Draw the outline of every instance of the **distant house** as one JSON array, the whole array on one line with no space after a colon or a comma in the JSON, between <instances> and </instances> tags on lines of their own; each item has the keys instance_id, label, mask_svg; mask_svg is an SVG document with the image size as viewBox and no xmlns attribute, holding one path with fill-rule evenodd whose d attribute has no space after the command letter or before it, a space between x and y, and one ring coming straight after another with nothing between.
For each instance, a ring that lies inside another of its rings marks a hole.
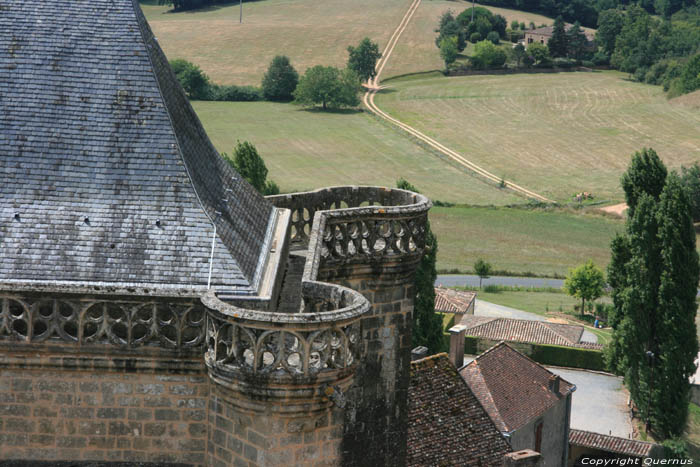
<instances>
[{"instance_id":1,"label":"distant house","mask_svg":"<svg viewBox=\"0 0 700 467\"><path fill-rule=\"evenodd\" d=\"M529 320L492 317L464 315L459 324L465 326L465 335L491 340L495 342L502 341L576 347L600 350L603 345L582 341L584 327L579 325L571 325Z\"/></svg>"},{"instance_id":2,"label":"distant house","mask_svg":"<svg viewBox=\"0 0 700 467\"><path fill-rule=\"evenodd\" d=\"M490 467L501 467L504 463L504 456L513 451L480 401L470 389L446 355L442 353L416 361L411 362L410 381L408 401L408 444L407 466L423 466L464 465Z\"/></svg>"},{"instance_id":3,"label":"distant house","mask_svg":"<svg viewBox=\"0 0 700 467\"><path fill-rule=\"evenodd\" d=\"M463 315L466 314L473 315L475 306L476 292L468 291L462 291L441 287L435 287L435 311L443 313L450 313Z\"/></svg>"},{"instance_id":4,"label":"distant house","mask_svg":"<svg viewBox=\"0 0 700 467\"><path fill-rule=\"evenodd\" d=\"M496 426L509 440L513 450L531 449L542 454L542 466L560 467L567 464L572 395L576 387L552 373L542 366L503 343L499 343L462 368L460 373L473 393L478 399Z\"/></svg>"},{"instance_id":5,"label":"distant house","mask_svg":"<svg viewBox=\"0 0 700 467\"><path fill-rule=\"evenodd\" d=\"M663 447L657 444L612 436L580 430L571 429L569 434L570 448L568 467L579 467L590 463L590 459L612 459L616 458L629 459L656 459L663 458ZM634 465L643 465L639 463Z\"/></svg>"},{"instance_id":6,"label":"distant house","mask_svg":"<svg viewBox=\"0 0 700 467\"><path fill-rule=\"evenodd\" d=\"M553 26L547 26L525 31L524 42L525 46L535 42L538 42L546 45L553 34ZM584 34L588 40L588 48L591 49L594 47L595 34L593 32L583 29ZM565 27L566 31L570 30L574 26L568 23Z\"/></svg>"}]
</instances>

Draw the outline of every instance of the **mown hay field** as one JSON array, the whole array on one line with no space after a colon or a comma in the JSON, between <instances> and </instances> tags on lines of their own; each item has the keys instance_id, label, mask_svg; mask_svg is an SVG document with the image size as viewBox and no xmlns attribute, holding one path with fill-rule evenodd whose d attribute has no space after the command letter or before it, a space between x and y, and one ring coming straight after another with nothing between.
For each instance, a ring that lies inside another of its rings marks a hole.
<instances>
[{"instance_id":1,"label":"mown hay field","mask_svg":"<svg viewBox=\"0 0 700 467\"><path fill-rule=\"evenodd\" d=\"M645 147L653 147L671 169L700 161L700 110L691 106L675 105L667 100L661 87L631 82L624 73L599 71L450 77L435 75L389 81L387 90L377 95L376 104L392 116L432 137L495 174L558 201L570 201L577 192L591 192L597 199L622 200L619 178L628 165L632 153Z\"/></svg>"},{"instance_id":2,"label":"mown hay field","mask_svg":"<svg viewBox=\"0 0 700 467\"><path fill-rule=\"evenodd\" d=\"M269 170L269 177L277 182L283 191L296 191L335 185L371 185L394 186L399 176L407 179L432 199L473 204L503 204L522 203L524 199L472 175L454 166L420 146L406 136L367 113L360 111L326 112L305 110L292 104L261 102L192 102L208 134L219 151L231 154L237 140L251 142L257 147Z\"/></svg>"},{"instance_id":3,"label":"mown hay field","mask_svg":"<svg viewBox=\"0 0 700 467\"><path fill-rule=\"evenodd\" d=\"M470 271L478 257L491 263L494 269L522 274L529 273L545 276L566 275L569 269L590 259L603 268L608 264L610 257L609 244L614 235L624 229L624 222L595 214L588 214L561 209L543 210L539 209L474 207L433 207L430 212L431 227L437 236L439 244L437 260L439 270L453 270Z\"/></svg>"},{"instance_id":4,"label":"mown hay field","mask_svg":"<svg viewBox=\"0 0 700 467\"><path fill-rule=\"evenodd\" d=\"M237 3L224 4L187 12L169 13L170 7L158 5L156 1L142 2L142 9L161 46L169 59L184 58L197 64L218 84L259 85L266 68L275 55L287 55L297 70L302 73L309 67L320 64L344 67L347 61L347 47L358 43L363 37L368 37L383 47L410 5L410 0L354 0L350 1L332 0L263 0L243 3L243 23L239 24L239 7Z\"/></svg>"}]
</instances>

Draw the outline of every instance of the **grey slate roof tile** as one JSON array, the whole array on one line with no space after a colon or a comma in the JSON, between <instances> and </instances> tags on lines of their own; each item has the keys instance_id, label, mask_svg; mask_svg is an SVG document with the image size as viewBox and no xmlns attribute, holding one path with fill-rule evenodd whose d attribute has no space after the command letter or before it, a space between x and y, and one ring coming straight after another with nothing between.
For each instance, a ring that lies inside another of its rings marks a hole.
<instances>
[{"instance_id":1,"label":"grey slate roof tile","mask_svg":"<svg viewBox=\"0 0 700 467\"><path fill-rule=\"evenodd\" d=\"M145 20L136 0L0 0L0 276L0 280L54 280L196 285L207 284L214 218L217 228L212 283L248 294L255 285L273 207L234 172L215 150L170 69L166 59Z\"/></svg>"}]
</instances>

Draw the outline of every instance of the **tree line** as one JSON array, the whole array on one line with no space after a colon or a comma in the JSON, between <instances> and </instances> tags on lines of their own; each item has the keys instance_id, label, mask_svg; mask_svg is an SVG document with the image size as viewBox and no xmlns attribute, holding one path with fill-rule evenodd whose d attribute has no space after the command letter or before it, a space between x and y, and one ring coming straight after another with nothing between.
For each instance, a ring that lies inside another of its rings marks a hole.
<instances>
[{"instance_id":1,"label":"tree line","mask_svg":"<svg viewBox=\"0 0 700 467\"><path fill-rule=\"evenodd\" d=\"M324 110L357 106L360 102L358 95L361 90L361 82L370 80L376 75L375 66L381 56L378 45L365 37L356 48L350 45L347 49L349 56L346 68L341 70L335 67L318 65L310 68L300 77L292 65L288 57L280 55L274 57L262 79L261 87L228 85L219 85L212 82L199 66L182 59L176 59L169 62L177 79L190 99L197 100L230 101L292 101L297 104L308 107L320 105Z\"/></svg>"},{"instance_id":2,"label":"tree line","mask_svg":"<svg viewBox=\"0 0 700 467\"><path fill-rule=\"evenodd\" d=\"M669 97L691 92L700 88L700 6L690 7L679 10L666 19L654 17L638 5L632 5L625 10L619 9L610 9L602 11L599 16L596 40L602 58L608 61L612 67L628 73L637 81L660 85L669 93Z\"/></svg>"}]
</instances>

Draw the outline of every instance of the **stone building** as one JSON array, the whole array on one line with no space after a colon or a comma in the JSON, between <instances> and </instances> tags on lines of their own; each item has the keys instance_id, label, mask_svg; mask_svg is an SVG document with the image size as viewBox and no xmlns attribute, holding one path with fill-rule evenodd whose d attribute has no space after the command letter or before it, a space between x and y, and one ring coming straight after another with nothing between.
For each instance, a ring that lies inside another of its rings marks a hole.
<instances>
[{"instance_id":1,"label":"stone building","mask_svg":"<svg viewBox=\"0 0 700 467\"><path fill-rule=\"evenodd\" d=\"M135 0L0 0L0 403L0 461L17 460L36 466L42 461L120 462L201 465L405 465L414 272L422 253L429 200L418 194L396 189L348 186L263 198L223 161L208 139Z\"/></svg>"},{"instance_id":2,"label":"stone building","mask_svg":"<svg viewBox=\"0 0 700 467\"><path fill-rule=\"evenodd\" d=\"M541 454L541 465L549 467L567 466L568 456L569 430L571 414L571 400L575 387L532 360L513 349L505 343L500 343L477 357L472 362L460 368L460 373L497 427L508 439L513 450L533 450ZM453 336L459 336L460 332L455 332Z\"/></svg>"},{"instance_id":3,"label":"stone building","mask_svg":"<svg viewBox=\"0 0 700 467\"><path fill-rule=\"evenodd\" d=\"M530 44L537 42L547 45L553 34L554 26L544 26L538 28L526 30L523 41L526 47ZM587 45L587 49L592 50L595 48L595 33L587 29L581 29L585 35L588 42ZM565 24L565 30L568 31L574 26L571 24Z\"/></svg>"}]
</instances>

